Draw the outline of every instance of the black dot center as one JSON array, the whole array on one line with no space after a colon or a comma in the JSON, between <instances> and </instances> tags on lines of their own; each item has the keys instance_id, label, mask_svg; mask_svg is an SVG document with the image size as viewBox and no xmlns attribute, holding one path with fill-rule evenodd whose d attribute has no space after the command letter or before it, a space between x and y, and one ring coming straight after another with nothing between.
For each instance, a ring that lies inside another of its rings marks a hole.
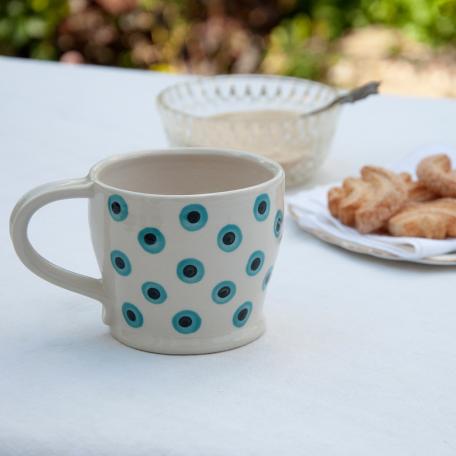
<instances>
[{"instance_id":1,"label":"black dot center","mask_svg":"<svg viewBox=\"0 0 456 456\"><path fill-rule=\"evenodd\" d=\"M194 224L194 223L198 223L200 221L201 217L200 213L197 211L192 211L188 213L187 218L188 222Z\"/></svg>"},{"instance_id":2,"label":"black dot center","mask_svg":"<svg viewBox=\"0 0 456 456\"><path fill-rule=\"evenodd\" d=\"M251 265L251 269L254 271L255 271L259 268L261 263L261 259L257 257L252 261Z\"/></svg>"},{"instance_id":3,"label":"black dot center","mask_svg":"<svg viewBox=\"0 0 456 456\"><path fill-rule=\"evenodd\" d=\"M111 205L111 209L114 214L119 214L121 211L121 205L117 202L113 202Z\"/></svg>"},{"instance_id":4,"label":"black dot center","mask_svg":"<svg viewBox=\"0 0 456 456\"><path fill-rule=\"evenodd\" d=\"M223 286L223 287L219 289L217 294L220 298L224 298L228 297L231 292L231 289L227 286Z\"/></svg>"},{"instance_id":5,"label":"black dot center","mask_svg":"<svg viewBox=\"0 0 456 456\"><path fill-rule=\"evenodd\" d=\"M120 269L124 269L125 267L125 263L123 259L119 257L116 257L115 259L115 263L118 268Z\"/></svg>"},{"instance_id":6,"label":"black dot center","mask_svg":"<svg viewBox=\"0 0 456 456\"><path fill-rule=\"evenodd\" d=\"M261 216L262 215L266 212L267 207L267 203L265 201L261 201L258 207L258 212Z\"/></svg>"},{"instance_id":7,"label":"black dot center","mask_svg":"<svg viewBox=\"0 0 456 456\"><path fill-rule=\"evenodd\" d=\"M238 313L238 317L237 317L239 321L244 321L248 314L248 309L246 308L244 308Z\"/></svg>"},{"instance_id":8,"label":"black dot center","mask_svg":"<svg viewBox=\"0 0 456 456\"><path fill-rule=\"evenodd\" d=\"M183 268L183 273L186 277L190 278L194 277L197 273L198 271L196 266L192 265L188 265Z\"/></svg>"},{"instance_id":9,"label":"black dot center","mask_svg":"<svg viewBox=\"0 0 456 456\"><path fill-rule=\"evenodd\" d=\"M134 313L131 309L127 310L126 314L128 319L133 322L136 320L136 316L135 311Z\"/></svg>"},{"instance_id":10,"label":"black dot center","mask_svg":"<svg viewBox=\"0 0 456 456\"><path fill-rule=\"evenodd\" d=\"M157 240L157 238L155 234L151 233L148 233L144 235L144 240L146 244L151 245L155 244Z\"/></svg>"},{"instance_id":11,"label":"black dot center","mask_svg":"<svg viewBox=\"0 0 456 456\"><path fill-rule=\"evenodd\" d=\"M186 328L192 325L193 321L189 316L184 316L180 318L178 322L180 326Z\"/></svg>"},{"instance_id":12,"label":"black dot center","mask_svg":"<svg viewBox=\"0 0 456 456\"><path fill-rule=\"evenodd\" d=\"M279 232L281 228L281 219L278 219L276 225L276 231Z\"/></svg>"},{"instance_id":13,"label":"black dot center","mask_svg":"<svg viewBox=\"0 0 456 456\"><path fill-rule=\"evenodd\" d=\"M235 241L236 237L235 233L230 231L225 234L224 235L222 239L223 243L226 245L232 245Z\"/></svg>"},{"instance_id":14,"label":"black dot center","mask_svg":"<svg viewBox=\"0 0 456 456\"><path fill-rule=\"evenodd\" d=\"M159 299L161 295L160 291L156 288L155 288L152 287L147 290L147 294L151 299L155 300Z\"/></svg>"}]
</instances>

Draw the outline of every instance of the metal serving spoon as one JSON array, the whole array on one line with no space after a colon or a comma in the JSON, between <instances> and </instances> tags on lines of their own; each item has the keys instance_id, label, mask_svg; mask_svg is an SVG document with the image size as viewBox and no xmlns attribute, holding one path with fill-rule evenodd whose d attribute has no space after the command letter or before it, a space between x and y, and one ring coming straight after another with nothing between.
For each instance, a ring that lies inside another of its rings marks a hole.
<instances>
[{"instance_id":1,"label":"metal serving spoon","mask_svg":"<svg viewBox=\"0 0 456 456\"><path fill-rule=\"evenodd\" d=\"M300 117L305 117L321 113L332 108L333 107L338 104L353 103L374 94L378 94L378 89L381 83L382 82L376 81L372 81L356 88L352 90L347 93L337 97L327 104L320 108L301 114Z\"/></svg>"}]
</instances>

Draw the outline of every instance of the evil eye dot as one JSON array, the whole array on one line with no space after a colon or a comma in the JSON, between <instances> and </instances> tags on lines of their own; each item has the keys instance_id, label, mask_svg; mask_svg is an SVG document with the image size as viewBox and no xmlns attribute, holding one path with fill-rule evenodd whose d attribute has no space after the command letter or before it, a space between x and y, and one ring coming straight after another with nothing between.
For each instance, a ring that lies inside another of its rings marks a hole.
<instances>
[{"instance_id":1,"label":"evil eye dot","mask_svg":"<svg viewBox=\"0 0 456 456\"><path fill-rule=\"evenodd\" d=\"M164 288L160 284L153 282L147 282L142 285L142 292L145 299L154 304L160 304L164 302L167 298L167 294Z\"/></svg>"},{"instance_id":2,"label":"evil eye dot","mask_svg":"<svg viewBox=\"0 0 456 456\"><path fill-rule=\"evenodd\" d=\"M134 305L130 303L126 302L122 305L122 313L125 320L128 325L134 328L138 328L142 326L144 321L143 316L139 309Z\"/></svg>"},{"instance_id":3,"label":"evil eye dot","mask_svg":"<svg viewBox=\"0 0 456 456\"><path fill-rule=\"evenodd\" d=\"M259 250L252 253L248 260L246 268L246 271L248 275L253 276L260 272L263 266L265 257L263 252Z\"/></svg>"},{"instance_id":4,"label":"evil eye dot","mask_svg":"<svg viewBox=\"0 0 456 456\"><path fill-rule=\"evenodd\" d=\"M190 310L186 310L176 313L172 319L172 324L175 330L180 333L185 334L190 334L196 332L200 328L201 324L201 319L199 315L195 312Z\"/></svg>"},{"instance_id":5,"label":"evil eye dot","mask_svg":"<svg viewBox=\"0 0 456 456\"><path fill-rule=\"evenodd\" d=\"M123 276L128 276L131 272L131 264L127 256L122 252L118 250L111 251L111 262L113 267L117 273Z\"/></svg>"},{"instance_id":6,"label":"evil eye dot","mask_svg":"<svg viewBox=\"0 0 456 456\"><path fill-rule=\"evenodd\" d=\"M267 272L263 280L262 287L263 290L265 290L270 280L272 273L273 268L271 267L270 267Z\"/></svg>"},{"instance_id":7,"label":"evil eye dot","mask_svg":"<svg viewBox=\"0 0 456 456\"><path fill-rule=\"evenodd\" d=\"M255 201L253 210L255 218L259 221L264 221L268 217L270 209L270 200L268 195L264 193L258 196Z\"/></svg>"},{"instance_id":8,"label":"evil eye dot","mask_svg":"<svg viewBox=\"0 0 456 456\"><path fill-rule=\"evenodd\" d=\"M283 222L283 212L280 210L278 210L275 217L274 226L274 234L276 238L279 238L280 234L281 234L281 230Z\"/></svg>"},{"instance_id":9,"label":"evil eye dot","mask_svg":"<svg viewBox=\"0 0 456 456\"><path fill-rule=\"evenodd\" d=\"M217 242L220 249L226 252L230 252L238 248L242 241L242 233L240 229L237 225L230 224L222 228L218 233Z\"/></svg>"},{"instance_id":10,"label":"evil eye dot","mask_svg":"<svg viewBox=\"0 0 456 456\"><path fill-rule=\"evenodd\" d=\"M180 214L180 222L183 227L184 228L189 231L194 231L198 230L202 228L206 225L208 219L208 215L206 209L202 205L198 204L193 204L185 206L181 211Z\"/></svg>"},{"instance_id":11,"label":"evil eye dot","mask_svg":"<svg viewBox=\"0 0 456 456\"><path fill-rule=\"evenodd\" d=\"M164 236L159 229L151 227L146 227L139 232L138 236L138 240L142 248L149 253L154 254L161 252L164 248L166 243Z\"/></svg>"},{"instance_id":12,"label":"evil eye dot","mask_svg":"<svg viewBox=\"0 0 456 456\"><path fill-rule=\"evenodd\" d=\"M252 304L249 300L243 304L234 312L232 322L233 320L233 325L239 328L245 325L247 322L251 314L252 310Z\"/></svg>"},{"instance_id":13,"label":"evil eye dot","mask_svg":"<svg viewBox=\"0 0 456 456\"><path fill-rule=\"evenodd\" d=\"M234 296L236 292L236 285L231 281L222 281L213 288L212 294L212 298L215 303L219 304L223 304L229 302Z\"/></svg>"},{"instance_id":14,"label":"evil eye dot","mask_svg":"<svg viewBox=\"0 0 456 456\"><path fill-rule=\"evenodd\" d=\"M188 258L190 259L185 259L179 262L177 266L177 274L180 280L186 283L190 283L190 284L198 282L203 278L205 270L203 264L199 260L192 258Z\"/></svg>"},{"instance_id":15,"label":"evil eye dot","mask_svg":"<svg viewBox=\"0 0 456 456\"><path fill-rule=\"evenodd\" d=\"M108 209L111 216L113 220L118 221L122 221L126 219L128 215L128 206L125 200L119 195L111 195L108 199Z\"/></svg>"}]
</instances>

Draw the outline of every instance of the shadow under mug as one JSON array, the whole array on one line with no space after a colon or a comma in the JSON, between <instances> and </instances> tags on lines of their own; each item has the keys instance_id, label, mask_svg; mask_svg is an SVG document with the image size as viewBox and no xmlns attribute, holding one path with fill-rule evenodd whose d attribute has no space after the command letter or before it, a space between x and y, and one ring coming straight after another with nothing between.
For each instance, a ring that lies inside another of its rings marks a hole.
<instances>
[{"instance_id":1,"label":"shadow under mug","mask_svg":"<svg viewBox=\"0 0 456 456\"><path fill-rule=\"evenodd\" d=\"M284 171L274 161L249 153L211 149L184 148L128 154L103 160L92 168L87 177L43 185L29 192L18 202L11 215L10 228L13 244L20 259L31 271L52 283L101 301L103 308L103 321L108 325L114 338L129 346L147 351L171 354L191 354L217 352L241 346L258 338L264 331L263 302L282 234L284 187ZM27 230L30 219L39 208L51 202L70 198L88 198L91 236L102 279L91 278L61 268L51 263L38 254L28 239Z\"/></svg>"}]
</instances>

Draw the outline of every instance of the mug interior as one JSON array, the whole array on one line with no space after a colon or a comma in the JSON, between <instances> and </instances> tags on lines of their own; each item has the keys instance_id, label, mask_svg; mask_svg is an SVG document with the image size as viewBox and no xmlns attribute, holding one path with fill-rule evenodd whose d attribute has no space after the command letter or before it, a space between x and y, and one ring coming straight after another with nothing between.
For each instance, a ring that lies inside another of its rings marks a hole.
<instances>
[{"instance_id":1,"label":"mug interior","mask_svg":"<svg viewBox=\"0 0 456 456\"><path fill-rule=\"evenodd\" d=\"M209 151L194 149L173 150L132 154L106 160L95 167L92 171L101 184L127 191L146 194L169 195L193 195L225 192L247 188L265 183L280 175L282 169L275 162L253 154L230 151Z\"/></svg>"}]
</instances>

